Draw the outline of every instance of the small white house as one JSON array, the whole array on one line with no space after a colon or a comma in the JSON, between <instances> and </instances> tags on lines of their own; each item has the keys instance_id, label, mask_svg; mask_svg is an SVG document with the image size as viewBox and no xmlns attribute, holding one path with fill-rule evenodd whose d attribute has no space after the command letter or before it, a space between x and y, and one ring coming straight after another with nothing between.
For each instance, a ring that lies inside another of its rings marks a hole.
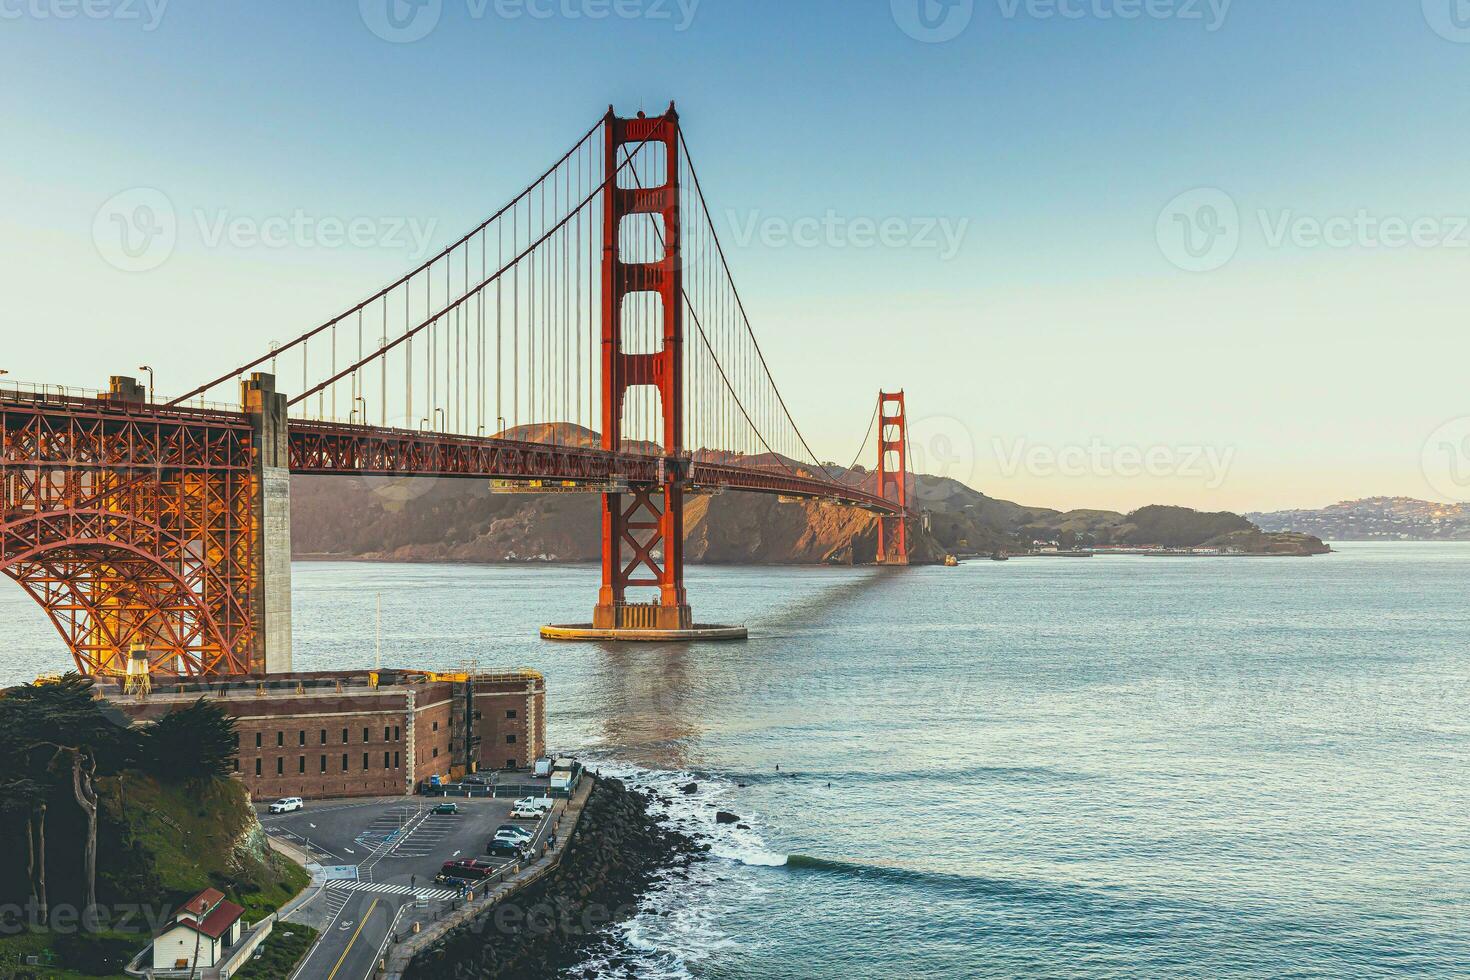
<instances>
[{"instance_id":1,"label":"small white house","mask_svg":"<svg viewBox=\"0 0 1470 980\"><path fill-rule=\"evenodd\" d=\"M240 940L243 924L244 908L227 900L221 892L210 887L192 897L177 911L173 923L155 938L153 944L153 968L156 973L184 972L215 967L226 958L228 949Z\"/></svg>"}]
</instances>

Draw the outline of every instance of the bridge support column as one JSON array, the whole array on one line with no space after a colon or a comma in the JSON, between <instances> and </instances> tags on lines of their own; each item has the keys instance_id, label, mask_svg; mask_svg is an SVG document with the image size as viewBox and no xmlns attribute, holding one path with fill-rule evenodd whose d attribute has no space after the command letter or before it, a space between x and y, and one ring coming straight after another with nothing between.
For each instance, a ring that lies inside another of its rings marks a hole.
<instances>
[{"instance_id":1,"label":"bridge support column","mask_svg":"<svg viewBox=\"0 0 1470 980\"><path fill-rule=\"evenodd\" d=\"M684 334L681 241L680 139L678 115L672 104L662 117L623 119L610 110L604 124L604 157L601 357L602 395L602 449L623 452L623 410L628 389L644 385L657 390L662 408L661 459L657 483L631 486L629 492L602 495L602 581L591 627L548 627L541 632L545 638L655 640L745 637L743 627L695 627L684 586L683 498L691 460L684 447ZM651 293L662 318L662 345L654 352L626 353L622 342L626 298ZM663 244L662 256L651 262L624 262L620 245L624 220L641 215L652 216ZM635 175L644 150L662 155L664 183L645 187ZM657 588L656 601L629 602L628 588Z\"/></svg>"},{"instance_id":2,"label":"bridge support column","mask_svg":"<svg viewBox=\"0 0 1470 980\"><path fill-rule=\"evenodd\" d=\"M275 376L257 372L241 383L241 409L251 417L253 432L252 460L253 492L251 515L256 533L254 549L254 580L251 593L255 630L249 666L253 674L289 673L292 669L290 491L287 407L287 397L275 390Z\"/></svg>"},{"instance_id":3,"label":"bridge support column","mask_svg":"<svg viewBox=\"0 0 1470 980\"><path fill-rule=\"evenodd\" d=\"M880 392L878 408L878 494L897 503L907 511L907 437L904 392L894 393ZM880 515L877 554L878 564L909 565L906 515Z\"/></svg>"}]
</instances>

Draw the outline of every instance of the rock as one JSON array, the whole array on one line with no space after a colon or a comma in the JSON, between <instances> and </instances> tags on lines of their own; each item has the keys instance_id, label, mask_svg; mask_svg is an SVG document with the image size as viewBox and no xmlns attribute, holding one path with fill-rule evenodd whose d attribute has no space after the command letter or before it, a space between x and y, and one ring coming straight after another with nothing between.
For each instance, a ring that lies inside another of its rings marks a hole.
<instances>
[{"instance_id":1,"label":"rock","mask_svg":"<svg viewBox=\"0 0 1470 980\"><path fill-rule=\"evenodd\" d=\"M732 824L740 822L738 815L723 810L719 810L716 815L716 822L719 824Z\"/></svg>"},{"instance_id":2,"label":"rock","mask_svg":"<svg viewBox=\"0 0 1470 980\"><path fill-rule=\"evenodd\" d=\"M680 787L680 792L687 795L696 793L698 790L698 784L694 782L690 782Z\"/></svg>"},{"instance_id":3,"label":"rock","mask_svg":"<svg viewBox=\"0 0 1470 980\"><path fill-rule=\"evenodd\" d=\"M742 822L735 825L737 829L747 830L751 829L749 825Z\"/></svg>"},{"instance_id":4,"label":"rock","mask_svg":"<svg viewBox=\"0 0 1470 980\"><path fill-rule=\"evenodd\" d=\"M614 780L598 778L560 869L515 895L517 904L526 909L541 909L558 921L578 921L587 910L631 910L641 895L655 886L655 879L709 849L684 834L665 829L650 813L649 799ZM590 947L602 941L604 929L569 937L560 930L539 929L527 924L498 927L492 913L452 932L416 957L404 975L409 978L554 976L577 965Z\"/></svg>"}]
</instances>

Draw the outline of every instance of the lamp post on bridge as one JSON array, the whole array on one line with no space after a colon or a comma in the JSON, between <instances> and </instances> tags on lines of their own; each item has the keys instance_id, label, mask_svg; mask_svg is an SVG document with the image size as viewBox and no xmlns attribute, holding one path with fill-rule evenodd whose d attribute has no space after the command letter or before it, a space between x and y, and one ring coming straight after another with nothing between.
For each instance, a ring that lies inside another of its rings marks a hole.
<instances>
[{"instance_id":1,"label":"lamp post on bridge","mask_svg":"<svg viewBox=\"0 0 1470 980\"><path fill-rule=\"evenodd\" d=\"M148 373L148 401L150 404L154 402L155 386L155 381L154 370L151 366L143 365L137 369Z\"/></svg>"}]
</instances>

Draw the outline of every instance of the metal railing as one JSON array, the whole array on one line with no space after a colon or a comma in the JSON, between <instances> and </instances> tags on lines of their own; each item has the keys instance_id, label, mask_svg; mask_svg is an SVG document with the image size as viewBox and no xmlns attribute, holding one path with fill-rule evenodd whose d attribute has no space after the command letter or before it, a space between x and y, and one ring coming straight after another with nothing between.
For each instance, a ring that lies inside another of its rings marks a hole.
<instances>
[{"instance_id":1,"label":"metal railing","mask_svg":"<svg viewBox=\"0 0 1470 980\"><path fill-rule=\"evenodd\" d=\"M109 399L110 393L98 389L66 385L24 382L6 380L0 382L0 398L22 402L63 405L78 402L95 402L102 401L122 407L133 406L141 408L164 408L168 400L166 396L155 395L153 402L145 401L131 402ZM178 403L174 408L178 409L216 412L241 413L241 405L209 401L199 398Z\"/></svg>"}]
</instances>

